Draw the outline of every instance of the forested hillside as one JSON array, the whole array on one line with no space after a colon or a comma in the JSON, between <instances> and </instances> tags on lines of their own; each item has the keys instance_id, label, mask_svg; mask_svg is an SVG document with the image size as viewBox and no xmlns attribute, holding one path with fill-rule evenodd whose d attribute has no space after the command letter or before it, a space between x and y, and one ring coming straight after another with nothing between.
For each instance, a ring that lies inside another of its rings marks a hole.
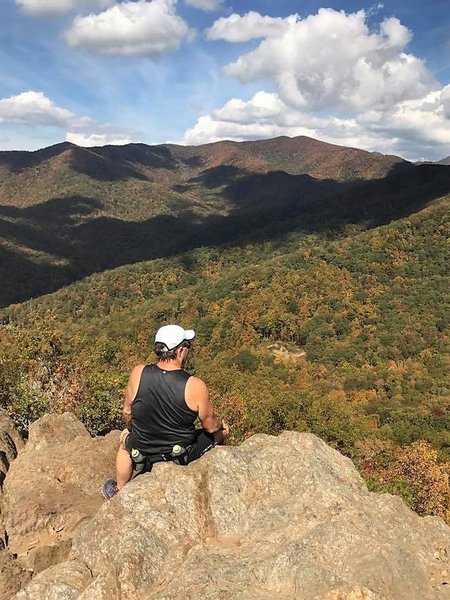
<instances>
[{"instance_id":1,"label":"forested hillside","mask_svg":"<svg viewBox=\"0 0 450 600\"><path fill-rule=\"evenodd\" d=\"M384 156L349 148L343 148L302 137L240 143L224 142L197 147L132 145L86 149L66 143L35 152L0 152L0 279L8 283L0 289L0 306L23 301L53 291L90 274L122 265L174 255L192 248L231 241L291 216L301 218L301 227L318 227L318 214L341 221L365 218L364 210L352 208L363 196L386 195L381 215L391 218L411 206L398 206L397 192L404 187L408 201L424 202L447 189L449 176L445 169L428 165L421 171L397 157ZM382 181L390 172L392 176L386 186ZM388 206L394 195L394 206ZM370 218L376 216L369 208Z\"/></svg>"},{"instance_id":2,"label":"forested hillside","mask_svg":"<svg viewBox=\"0 0 450 600\"><path fill-rule=\"evenodd\" d=\"M11 249L2 273L4 299L15 295L15 304L2 309L0 400L22 427L46 411L71 409L95 432L104 432L119 425L123 389L130 369L138 361L151 360L154 330L164 322L177 322L198 331L190 368L207 382L216 405L232 427L232 441L239 442L254 432L277 433L284 429L311 430L354 459L373 488L400 492L417 511L450 517L450 374L449 345L450 299L448 295L450 168L436 165L400 165L374 180L340 181L278 171L240 171L225 165L185 185L196 208L159 217L152 214L144 221L106 217L91 219L89 210L72 221L74 203L63 198L47 213L48 201L28 207L11 207L3 223L18 225L27 244L54 257L65 256L70 265L28 260L25 278L21 262L10 262L16 249ZM48 295L18 304L31 279L41 291L62 288ZM202 212L208 198L211 211ZM22 282L19 289L8 282ZM259 160L267 160L260 149Z\"/></svg>"}]
</instances>

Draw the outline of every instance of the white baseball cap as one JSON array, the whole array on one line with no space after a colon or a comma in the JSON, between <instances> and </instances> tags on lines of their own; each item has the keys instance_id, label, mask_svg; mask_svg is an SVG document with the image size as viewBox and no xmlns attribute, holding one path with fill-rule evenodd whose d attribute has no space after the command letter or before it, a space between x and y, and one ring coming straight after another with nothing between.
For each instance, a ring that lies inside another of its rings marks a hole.
<instances>
[{"instance_id":1,"label":"white baseball cap","mask_svg":"<svg viewBox=\"0 0 450 600\"><path fill-rule=\"evenodd\" d=\"M181 327L177 325L165 325L159 329L156 333L155 338L155 343L159 342L165 344L168 350L171 350L180 345L183 341L188 340L192 340L195 336L195 330L186 330Z\"/></svg>"}]
</instances>

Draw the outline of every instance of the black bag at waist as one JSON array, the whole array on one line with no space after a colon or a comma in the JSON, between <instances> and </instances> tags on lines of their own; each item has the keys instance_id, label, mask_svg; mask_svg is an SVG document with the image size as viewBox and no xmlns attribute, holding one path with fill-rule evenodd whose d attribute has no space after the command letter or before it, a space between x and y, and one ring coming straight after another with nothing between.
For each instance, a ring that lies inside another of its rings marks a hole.
<instances>
[{"instance_id":1,"label":"black bag at waist","mask_svg":"<svg viewBox=\"0 0 450 600\"><path fill-rule=\"evenodd\" d=\"M151 470L152 465L158 462L175 462L176 464L186 466L189 462L189 451L192 446L183 446L180 444L175 444L170 451L158 454L143 454L140 450L133 448L129 451L133 462L133 471L138 473Z\"/></svg>"}]
</instances>

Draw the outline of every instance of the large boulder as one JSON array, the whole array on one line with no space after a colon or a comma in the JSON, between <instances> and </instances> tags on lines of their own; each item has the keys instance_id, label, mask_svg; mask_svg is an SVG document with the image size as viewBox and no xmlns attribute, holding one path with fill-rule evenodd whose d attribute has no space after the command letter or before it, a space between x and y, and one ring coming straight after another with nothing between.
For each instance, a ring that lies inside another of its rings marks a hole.
<instances>
[{"instance_id":1,"label":"large boulder","mask_svg":"<svg viewBox=\"0 0 450 600\"><path fill-rule=\"evenodd\" d=\"M37 572L65 559L69 552L73 535L83 523L91 518L102 504L100 489L103 481L114 473L114 461L119 432L113 432L102 438L92 438L78 419L71 412L60 415L47 415L30 426L30 436L25 448L12 464L4 483L3 514L4 525L8 536L8 551L17 555L23 566Z\"/></svg>"},{"instance_id":2,"label":"large boulder","mask_svg":"<svg viewBox=\"0 0 450 600\"><path fill-rule=\"evenodd\" d=\"M277 437L256 435L237 448L221 447L213 450L200 460L186 467L163 463L130 483L112 500L104 503L94 518L75 534L69 559L37 575L32 582L15 596L15 600L194 600L292 600L448 600L450 564L450 529L439 518L419 518L397 496L370 494L351 462L313 435L286 432Z\"/></svg>"},{"instance_id":3,"label":"large boulder","mask_svg":"<svg viewBox=\"0 0 450 600\"><path fill-rule=\"evenodd\" d=\"M59 446L73 441L78 438L90 439L90 436L86 428L73 413L67 412L62 414L47 414L30 425L27 446L27 451L40 450L49 447Z\"/></svg>"}]
</instances>

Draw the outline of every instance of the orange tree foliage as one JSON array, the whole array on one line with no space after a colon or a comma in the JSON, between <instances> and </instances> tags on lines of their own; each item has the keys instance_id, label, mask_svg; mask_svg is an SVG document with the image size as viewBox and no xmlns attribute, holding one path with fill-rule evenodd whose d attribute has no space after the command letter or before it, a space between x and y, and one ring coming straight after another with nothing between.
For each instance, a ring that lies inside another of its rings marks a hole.
<instances>
[{"instance_id":1,"label":"orange tree foliage","mask_svg":"<svg viewBox=\"0 0 450 600\"><path fill-rule=\"evenodd\" d=\"M373 438L360 443L359 468L368 481L370 490L400 494L411 507L421 515L436 515L442 517L450 524L450 462L440 460L437 453L428 442L419 441L400 448L391 442Z\"/></svg>"},{"instance_id":2,"label":"orange tree foliage","mask_svg":"<svg viewBox=\"0 0 450 600\"><path fill-rule=\"evenodd\" d=\"M413 497L412 508L422 515L431 514L440 516L450 522L450 488L449 484L450 468L450 462L438 462L438 454L427 442L417 442L399 450L397 458L389 474L389 478L404 480L408 482L413 489Z\"/></svg>"}]
</instances>

